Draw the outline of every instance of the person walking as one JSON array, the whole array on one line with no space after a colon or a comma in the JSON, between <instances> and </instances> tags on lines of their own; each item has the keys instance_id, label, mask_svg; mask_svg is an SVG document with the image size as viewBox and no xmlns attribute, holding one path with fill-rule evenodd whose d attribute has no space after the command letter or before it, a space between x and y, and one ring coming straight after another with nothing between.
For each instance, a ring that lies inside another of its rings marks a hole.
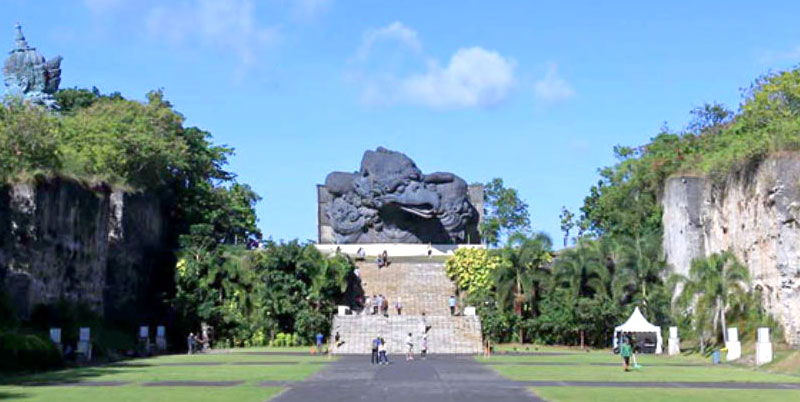
<instances>
[{"instance_id":1,"label":"person walking","mask_svg":"<svg viewBox=\"0 0 800 402\"><path fill-rule=\"evenodd\" d=\"M409 332L407 337L406 340L407 351L406 356L406 360L409 361L409 360L413 360L413 337L411 332Z\"/></svg>"},{"instance_id":2,"label":"person walking","mask_svg":"<svg viewBox=\"0 0 800 402\"><path fill-rule=\"evenodd\" d=\"M187 338L188 353L189 355L193 354L195 343L195 338L194 334L190 332L190 333Z\"/></svg>"},{"instance_id":3,"label":"person walking","mask_svg":"<svg viewBox=\"0 0 800 402\"><path fill-rule=\"evenodd\" d=\"M372 300L370 296L366 295L361 313L365 314L369 314L370 311L372 307Z\"/></svg>"},{"instance_id":4,"label":"person walking","mask_svg":"<svg viewBox=\"0 0 800 402\"><path fill-rule=\"evenodd\" d=\"M385 316L383 317L388 317L389 303L388 298L383 296L382 297L382 307L381 305L382 314Z\"/></svg>"},{"instance_id":5,"label":"person walking","mask_svg":"<svg viewBox=\"0 0 800 402\"><path fill-rule=\"evenodd\" d=\"M455 315L456 305L456 297L453 295L452 294L449 298L449 302L448 300L451 315Z\"/></svg>"},{"instance_id":6,"label":"person walking","mask_svg":"<svg viewBox=\"0 0 800 402\"><path fill-rule=\"evenodd\" d=\"M386 345L385 339L381 337L381 339L380 337L381 343L379 347L379 364L386 365L388 365L388 361Z\"/></svg>"},{"instance_id":7,"label":"person walking","mask_svg":"<svg viewBox=\"0 0 800 402\"><path fill-rule=\"evenodd\" d=\"M396 311L398 316L401 315L402 307L402 301L400 297L398 297L398 298L395 305Z\"/></svg>"},{"instance_id":8,"label":"person walking","mask_svg":"<svg viewBox=\"0 0 800 402\"><path fill-rule=\"evenodd\" d=\"M379 353L378 355L379 348L382 342L380 337L377 337L372 340L371 345L371 352L372 350L371 359L371 364L375 364L379 363Z\"/></svg>"},{"instance_id":9,"label":"person walking","mask_svg":"<svg viewBox=\"0 0 800 402\"><path fill-rule=\"evenodd\" d=\"M428 347L428 343L427 334L423 334L421 342L421 356L422 360L426 360L426 358Z\"/></svg>"},{"instance_id":10,"label":"person walking","mask_svg":"<svg viewBox=\"0 0 800 402\"><path fill-rule=\"evenodd\" d=\"M341 337L338 331L336 331L334 338L334 342L336 350L340 349L339 348L344 342L341 341Z\"/></svg>"},{"instance_id":11,"label":"person walking","mask_svg":"<svg viewBox=\"0 0 800 402\"><path fill-rule=\"evenodd\" d=\"M620 349L620 355L623 360L623 368L625 372L630 371L630 360L632 353L632 347L629 340L625 339Z\"/></svg>"},{"instance_id":12,"label":"person walking","mask_svg":"<svg viewBox=\"0 0 800 402\"><path fill-rule=\"evenodd\" d=\"M318 332L316 335L316 344L317 354L321 354L322 352L322 346L324 338L324 335Z\"/></svg>"}]
</instances>

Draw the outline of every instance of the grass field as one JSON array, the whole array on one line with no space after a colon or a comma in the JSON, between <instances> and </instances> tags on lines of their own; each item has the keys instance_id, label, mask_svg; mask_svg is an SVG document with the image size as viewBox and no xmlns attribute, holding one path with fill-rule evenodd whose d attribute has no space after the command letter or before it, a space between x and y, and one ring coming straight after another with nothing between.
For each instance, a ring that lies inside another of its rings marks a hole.
<instances>
[{"instance_id":1,"label":"grass field","mask_svg":"<svg viewBox=\"0 0 800 402\"><path fill-rule=\"evenodd\" d=\"M690 402L735 402L739 401L746 402L756 401L761 402L782 402L796 400L800 400L800 391L782 390L746 390L704 389L624 388L588 387L540 387L531 390L535 394L546 401L557 402L575 402L579 401L608 402L672 402L677 401Z\"/></svg>"},{"instance_id":2,"label":"grass field","mask_svg":"<svg viewBox=\"0 0 800 402\"><path fill-rule=\"evenodd\" d=\"M283 387L259 385L260 381L299 381L318 371L329 361L327 357L313 357L309 355L275 355L258 353L290 351L292 349L259 348L235 350L229 353L194 355L173 355L127 361L109 365L63 370L38 374L5 378L0 379L0 399L32 401L78 401L82 402L99 401L229 401L234 400L238 402L265 401L282 391ZM237 385L220 387L192 386L144 386L145 383L161 381L235 381L243 383ZM123 386L81 386L86 383L125 382ZM306 352L307 348L292 350Z\"/></svg>"},{"instance_id":3,"label":"grass field","mask_svg":"<svg viewBox=\"0 0 800 402\"><path fill-rule=\"evenodd\" d=\"M800 355L795 352L773 365L759 369L735 364L709 365L709 359L694 354L669 357L652 355L637 356L642 369L625 373L622 369L621 359L607 350L594 350L587 352L573 348L557 347L537 347L513 345L494 348L500 352L489 358L479 357L479 361L488 365L507 378L524 381L647 382L673 382L800 383L800 377L790 373L800 373L796 360ZM800 400L800 390L693 389L685 388L643 388L556 386L550 387L538 386L530 390L546 401L638 401L645 400L649 402L682 400L687 401L749 401L756 400L760 402Z\"/></svg>"}]
</instances>

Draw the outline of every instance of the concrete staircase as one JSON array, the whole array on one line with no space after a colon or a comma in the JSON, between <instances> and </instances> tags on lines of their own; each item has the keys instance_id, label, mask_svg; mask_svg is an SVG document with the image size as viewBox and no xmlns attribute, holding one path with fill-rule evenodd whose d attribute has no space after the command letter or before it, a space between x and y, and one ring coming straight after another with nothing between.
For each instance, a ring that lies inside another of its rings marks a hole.
<instances>
[{"instance_id":1,"label":"concrete staircase","mask_svg":"<svg viewBox=\"0 0 800 402\"><path fill-rule=\"evenodd\" d=\"M407 333L412 333L415 353L419 352L424 327L428 327L428 352L434 354L468 354L481 352L481 324L478 316L451 316L448 304L448 297L455 293L455 286L446 275L444 263L440 261L421 259L396 259L390 266L378 269L374 263L358 263L365 293L370 296L381 294L389 299L389 317L365 313L356 315L335 316L332 331L334 335L338 331L343 344L332 352L339 354L370 354L370 340L378 336L384 337L387 343L387 350L389 354L405 353ZM403 303L402 315L396 315L395 304L399 297Z\"/></svg>"}]
</instances>

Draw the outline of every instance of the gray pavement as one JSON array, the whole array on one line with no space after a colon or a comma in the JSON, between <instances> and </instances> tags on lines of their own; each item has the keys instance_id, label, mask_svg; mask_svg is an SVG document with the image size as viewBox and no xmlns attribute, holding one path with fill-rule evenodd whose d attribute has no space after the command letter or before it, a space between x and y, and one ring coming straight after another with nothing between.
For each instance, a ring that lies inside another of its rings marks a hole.
<instances>
[{"instance_id":1,"label":"gray pavement","mask_svg":"<svg viewBox=\"0 0 800 402\"><path fill-rule=\"evenodd\" d=\"M503 378L489 367L478 362L471 356L433 356L425 360L406 361L400 356L392 356L392 364L385 366L374 366L369 363L369 356L343 356L307 380L286 385L290 388L273 400L277 402L312 401L367 401L418 402L429 401L444 402L448 401L469 402L490 401L494 402L517 401L542 401L526 390L526 385Z\"/></svg>"}]
</instances>

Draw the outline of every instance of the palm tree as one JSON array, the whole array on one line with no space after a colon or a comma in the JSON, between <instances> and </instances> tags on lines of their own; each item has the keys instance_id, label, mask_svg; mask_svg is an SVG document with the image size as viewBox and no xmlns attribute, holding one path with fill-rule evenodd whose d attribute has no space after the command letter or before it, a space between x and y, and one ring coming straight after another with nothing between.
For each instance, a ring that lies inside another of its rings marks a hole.
<instances>
[{"instance_id":1,"label":"palm tree","mask_svg":"<svg viewBox=\"0 0 800 402\"><path fill-rule=\"evenodd\" d=\"M599 241L584 238L578 240L576 247L563 251L555 260L553 272L556 286L569 290L573 298L577 301L581 298L592 298L598 296L608 296L608 291L610 287L610 267L606 260L606 256ZM580 327L579 331L581 348L584 348L585 330Z\"/></svg>"},{"instance_id":2,"label":"palm tree","mask_svg":"<svg viewBox=\"0 0 800 402\"><path fill-rule=\"evenodd\" d=\"M541 289L548 279L549 273L547 266L551 260L552 241L545 233L537 233L530 237L522 233L515 233L508 238L506 246L502 249L503 263L494 273L495 286L499 301L506 305L512 305L517 316L522 317L525 311L529 311L534 315L538 315L538 302L541 296ZM521 325L519 331L520 342L524 341L524 333Z\"/></svg>"},{"instance_id":3,"label":"palm tree","mask_svg":"<svg viewBox=\"0 0 800 402\"><path fill-rule=\"evenodd\" d=\"M703 333L710 317L712 331L716 331L720 325L724 342L728 342L725 315L731 304L747 296L749 285L749 273L747 268L739 262L731 252L727 251L722 253L716 253L704 258L699 258L692 261L688 278L678 277L678 281L683 283L683 288L677 300L679 306L694 310L696 326L701 337L701 349L703 340Z\"/></svg>"},{"instance_id":4,"label":"palm tree","mask_svg":"<svg viewBox=\"0 0 800 402\"><path fill-rule=\"evenodd\" d=\"M613 293L618 302L630 302L641 305L647 313L649 299L648 292L648 284L657 284L661 282L662 274L667 266L661 255L661 237L654 234L646 234L629 237L613 238L616 252L614 279L612 283Z\"/></svg>"},{"instance_id":5,"label":"palm tree","mask_svg":"<svg viewBox=\"0 0 800 402\"><path fill-rule=\"evenodd\" d=\"M607 294L610 281L609 269L598 241L585 239L579 239L576 246L562 252L555 260L553 271L556 286L568 289L572 292L574 297L589 297L599 294Z\"/></svg>"}]
</instances>

